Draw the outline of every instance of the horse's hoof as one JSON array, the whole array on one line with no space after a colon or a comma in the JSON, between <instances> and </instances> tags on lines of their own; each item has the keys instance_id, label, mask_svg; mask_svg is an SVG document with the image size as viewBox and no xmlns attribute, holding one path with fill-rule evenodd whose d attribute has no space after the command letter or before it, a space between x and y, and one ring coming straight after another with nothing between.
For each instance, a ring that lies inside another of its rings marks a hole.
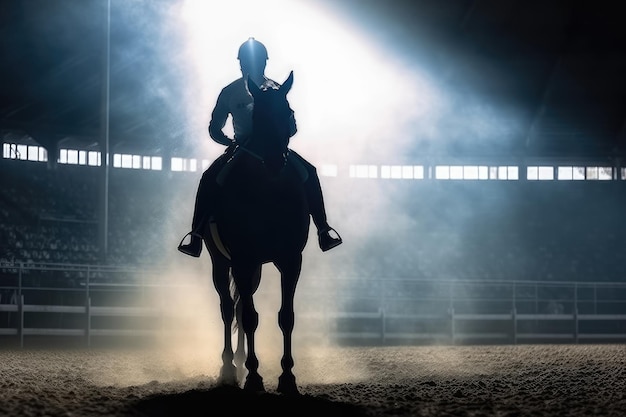
<instances>
[{"instance_id":1,"label":"horse's hoof","mask_svg":"<svg viewBox=\"0 0 626 417\"><path fill-rule=\"evenodd\" d=\"M295 376L291 373L283 373L279 378L278 386L276 391L285 395L298 395L300 394L296 384Z\"/></svg>"},{"instance_id":2,"label":"horse's hoof","mask_svg":"<svg viewBox=\"0 0 626 417\"><path fill-rule=\"evenodd\" d=\"M265 392L265 390L262 377L259 375L249 374L245 382L244 386L244 390L251 392Z\"/></svg>"},{"instance_id":3,"label":"horse's hoof","mask_svg":"<svg viewBox=\"0 0 626 417\"><path fill-rule=\"evenodd\" d=\"M230 366L223 366L220 372L220 375L217 381L217 385L235 386L239 387L239 381L237 375L237 369L232 365Z\"/></svg>"},{"instance_id":4,"label":"horse's hoof","mask_svg":"<svg viewBox=\"0 0 626 417\"><path fill-rule=\"evenodd\" d=\"M238 367L237 366L236 377L238 381L242 381L245 379L247 372L244 366L240 367Z\"/></svg>"}]
</instances>

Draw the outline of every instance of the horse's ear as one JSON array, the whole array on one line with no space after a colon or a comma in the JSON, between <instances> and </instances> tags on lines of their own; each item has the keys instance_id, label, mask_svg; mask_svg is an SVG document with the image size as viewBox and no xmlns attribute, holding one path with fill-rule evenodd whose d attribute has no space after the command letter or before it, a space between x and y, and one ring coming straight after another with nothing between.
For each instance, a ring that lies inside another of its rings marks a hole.
<instances>
[{"instance_id":1,"label":"horse's ear","mask_svg":"<svg viewBox=\"0 0 626 417\"><path fill-rule=\"evenodd\" d=\"M284 83L282 84L280 88L281 92L286 95L290 90L293 84L293 71L291 71L288 77Z\"/></svg>"},{"instance_id":2,"label":"horse's ear","mask_svg":"<svg viewBox=\"0 0 626 417\"><path fill-rule=\"evenodd\" d=\"M259 93L261 92L260 88L256 85L254 81L248 76L246 78L246 83L248 90L253 97L254 97Z\"/></svg>"}]
</instances>

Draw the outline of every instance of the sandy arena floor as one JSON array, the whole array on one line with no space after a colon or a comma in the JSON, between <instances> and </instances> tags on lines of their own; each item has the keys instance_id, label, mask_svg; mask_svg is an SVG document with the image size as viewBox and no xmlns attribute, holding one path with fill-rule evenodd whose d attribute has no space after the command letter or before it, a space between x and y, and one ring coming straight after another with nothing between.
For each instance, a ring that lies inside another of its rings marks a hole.
<instances>
[{"instance_id":1,"label":"sandy arena floor","mask_svg":"<svg viewBox=\"0 0 626 417\"><path fill-rule=\"evenodd\" d=\"M196 350L94 349L16 349L0 351L0 416L214 416L218 415L423 416L626 416L626 345L519 345L515 346L484 346L333 348L300 349L294 368L302 396L294 398L281 396L275 392L279 358L277 354L260 356L267 392L263 394L250 394L238 389L215 386L221 347L210 348L203 354ZM277 364L265 367L269 361Z\"/></svg>"}]
</instances>

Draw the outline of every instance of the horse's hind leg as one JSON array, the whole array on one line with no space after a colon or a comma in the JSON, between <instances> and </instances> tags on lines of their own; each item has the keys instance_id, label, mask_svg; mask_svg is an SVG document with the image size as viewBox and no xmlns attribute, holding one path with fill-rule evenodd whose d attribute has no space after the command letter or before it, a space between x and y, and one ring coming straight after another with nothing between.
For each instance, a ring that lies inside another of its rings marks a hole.
<instances>
[{"instance_id":1,"label":"horse's hind leg","mask_svg":"<svg viewBox=\"0 0 626 417\"><path fill-rule=\"evenodd\" d=\"M241 325L242 321L242 305L238 291L235 296L235 321L237 324L237 345L236 350L234 356L234 361L237 371L237 379L241 382L245 377L246 372L245 363L246 358L245 345L245 334Z\"/></svg>"},{"instance_id":2,"label":"horse's hind leg","mask_svg":"<svg viewBox=\"0 0 626 417\"><path fill-rule=\"evenodd\" d=\"M284 349L283 356L281 360L282 373L279 378L277 391L283 394L295 395L299 394L295 376L292 371L294 364L292 353L292 335L295 323L294 302L295 292L301 269L301 264L302 258L300 254L299 258L286 262L277 263L277 267L281 273L281 307L278 316L278 320L279 326L283 334L283 343Z\"/></svg>"},{"instance_id":3,"label":"horse's hind leg","mask_svg":"<svg viewBox=\"0 0 626 417\"><path fill-rule=\"evenodd\" d=\"M224 327L224 348L222 354L222 365L218 382L221 385L233 385L238 386L237 370L233 362L234 357L232 343L232 325L234 317L234 303L230 293L229 274L229 267L214 260L213 265L213 281L220 299L220 307L222 319Z\"/></svg>"}]
</instances>

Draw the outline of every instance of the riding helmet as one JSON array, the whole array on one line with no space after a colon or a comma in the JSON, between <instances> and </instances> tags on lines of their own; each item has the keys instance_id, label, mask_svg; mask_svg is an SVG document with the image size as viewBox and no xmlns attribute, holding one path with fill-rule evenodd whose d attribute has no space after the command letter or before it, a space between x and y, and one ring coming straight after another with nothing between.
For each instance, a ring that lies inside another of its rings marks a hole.
<instances>
[{"instance_id":1,"label":"riding helmet","mask_svg":"<svg viewBox=\"0 0 626 417\"><path fill-rule=\"evenodd\" d=\"M239 49L237 58L239 61L243 57L248 57L261 60L268 60L268 55L266 47L260 42L256 40L251 36L247 41L242 44Z\"/></svg>"}]
</instances>

